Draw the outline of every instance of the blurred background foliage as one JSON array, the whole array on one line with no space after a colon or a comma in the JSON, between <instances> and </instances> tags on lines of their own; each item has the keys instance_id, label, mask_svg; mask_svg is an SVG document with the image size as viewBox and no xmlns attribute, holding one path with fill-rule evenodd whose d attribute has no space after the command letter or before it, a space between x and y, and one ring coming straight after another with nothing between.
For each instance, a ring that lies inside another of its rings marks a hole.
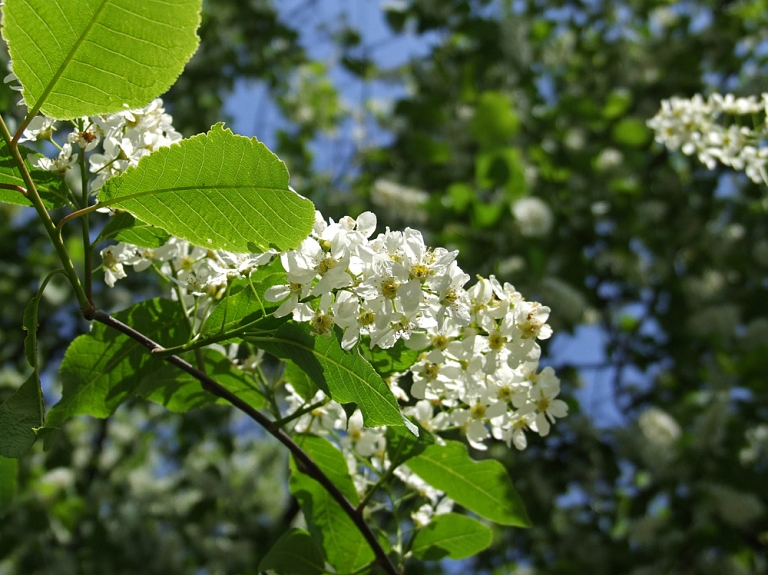
<instances>
[{"instance_id":1,"label":"blurred background foliage","mask_svg":"<svg viewBox=\"0 0 768 575\"><path fill-rule=\"evenodd\" d=\"M271 133L259 133L289 165L294 186L334 218L372 208L382 226L420 228L430 243L460 250L459 264L470 273L491 273L551 307L556 336L544 353L563 381L572 412L545 440L535 439L524 453L499 446L490 453L507 465L535 523L531 530L497 529L493 548L461 564L411 564L408 573L471 572L501 574L768 574L768 196L764 188L726 170L708 171L693 159L659 148L645 124L664 98L717 91L748 95L768 91L768 3L764 0L608 1L598 0L410 0L337 4L343 9L383 13L393 48L402 36L421 48L401 65L385 66L375 56L390 45L369 45L366 30L351 18L332 18L310 31L307 14L322 12L331 0L305 0L279 10L268 0L206 0L200 50L165 100L179 130L189 136L226 117L225 104L239 82L257 82L279 121ZM0 575L49 573L248 574L297 511L286 491L286 454L233 412L219 406L181 415L135 402L104 421L81 419L67 426L52 450L20 459L18 495L0 523ZM0 401L24 380L22 310L55 259L34 220L17 208L0 204ZM56 396L56 365L72 336L86 328L66 302L70 295L54 281L41 309L41 352L48 369L48 396ZM97 296L103 308L116 309L157 288L130 280ZM0 103L6 114L18 114L11 94L3 87ZM363 88L351 100L345 80Z\"/></svg>"}]
</instances>

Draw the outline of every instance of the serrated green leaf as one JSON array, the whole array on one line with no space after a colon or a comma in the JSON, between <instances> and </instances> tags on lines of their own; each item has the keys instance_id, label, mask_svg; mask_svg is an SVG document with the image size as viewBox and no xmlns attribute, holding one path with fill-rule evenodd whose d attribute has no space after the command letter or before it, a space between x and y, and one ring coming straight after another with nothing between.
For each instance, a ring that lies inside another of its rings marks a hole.
<instances>
[{"instance_id":1,"label":"serrated green leaf","mask_svg":"<svg viewBox=\"0 0 768 575\"><path fill-rule=\"evenodd\" d=\"M416 436L403 428L397 427L388 427L386 432L387 444L386 449L392 466L397 467L414 457L420 455L426 448L435 443L434 436L418 425L420 433Z\"/></svg>"},{"instance_id":2,"label":"serrated green leaf","mask_svg":"<svg viewBox=\"0 0 768 575\"><path fill-rule=\"evenodd\" d=\"M173 84L196 49L199 41L196 31L200 21L201 0L6 0L3 12L3 36L7 42L15 74L23 86L23 96L30 109L38 109L48 117L60 119L71 119L81 116L112 113L128 108L142 107L163 93Z\"/></svg>"},{"instance_id":3,"label":"serrated green leaf","mask_svg":"<svg viewBox=\"0 0 768 575\"><path fill-rule=\"evenodd\" d=\"M434 561L446 558L453 559L462 559L470 557L489 547L492 541L492 530L476 520L469 517L454 513L449 513L433 517L429 524L416 535L411 550L416 557L425 560Z\"/></svg>"},{"instance_id":4,"label":"serrated green leaf","mask_svg":"<svg viewBox=\"0 0 768 575\"><path fill-rule=\"evenodd\" d=\"M0 456L0 518L2 518L8 511L15 497L17 488L18 464L17 459Z\"/></svg>"},{"instance_id":5,"label":"serrated green leaf","mask_svg":"<svg viewBox=\"0 0 768 575\"><path fill-rule=\"evenodd\" d=\"M346 460L340 450L324 438L310 434L300 434L294 437L296 442L340 490L354 507L359 503L359 495L349 474Z\"/></svg>"},{"instance_id":6,"label":"serrated green leaf","mask_svg":"<svg viewBox=\"0 0 768 575\"><path fill-rule=\"evenodd\" d=\"M416 361L420 353L420 350L409 349L405 344L404 340L399 339L393 347L387 349L383 349L377 346L372 349L367 346L360 346L361 352L364 357L376 370L382 378L386 378L396 373L402 373L407 371Z\"/></svg>"},{"instance_id":7,"label":"serrated green leaf","mask_svg":"<svg viewBox=\"0 0 768 575\"><path fill-rule=\"evenodd\" d=\"M245 337L269 353L279 358L292 360L307 373L318 386L333 399L340 403L355 403L360 407L366 427L374 427L382 425L413 426L402 415L394 395L376 371L360 354L356 348L348 352L343 350L339 342L339 335L335 332L329 337L311 335L311 327L301 323L287 322L272 337Z\"/></svg>"},{"instance_id":8,"label":"serrated green leaf","mask_svg":"<svg viewBox=\"0 0 768 575\"><path fill-rule=\"evenodd\" d=\"M209 393L202 388L200 381L193 376L168 363L164 363L159 368L144 376L135 393L136 395L156 402L175 412L183 412L215 403L229 403ZM266 400L255 384L249 381L244 373L236 368L226 356L213 349L200 350L204 358L205 373L256 409L261 409L267 404ZM195 364L194 355L190 353L189 362Z\"/></svg>"},{"instance_id":9,"label":"serrated green leaf","mask_svg":"<svg viewBox=\"0 0 768 575\"><path fill-rule=\"evenodd\" d=\"M31 175L45 208L52 209L66 205L67 186L63 177L56 173L31 167L27 159L30 154L35 154L31 149L19 145L19 151ZM4 138L0 138L0 183L18 186L25 189L27 186L22 176ZM32 206L31 202L19 191L0 189L0 202L23 206Z\"/></svg>"},{"instance_id":10,"label":"serrated green leaf","mask_svg":"<svg viewBox=\"0 0 768 575\"><path fill-rule=\"evenodd\" d=\"M292 459L291 466L292 470L290 482L291 493L296 497L304 514L310 534L316 543L322 548L329 563L340 573L347 573L355 571L371 562L374 558L374 553L363 536L343 509L317 481L297 471L295 463Z\"/></svg>"},{"instance_id":11,"label":"serrated green leaf","mask_svg":"<svg viewBox=\"0 0 768 575\"><path fill-rule=\"evenodd\" d=\"M0 407L0 456L8 458L17 458L27 453L36 440L36 435L33 429L43 425L43 412L42 393L37 375L33 373Z\"/></svg>"},{"instance_id":12,"label":"serrated green leaf","mask_svg":"<svg viewBox=\"0 0 768 575\"><path fill-rule=\"evenodd\" d=\"M476 461L470 458L465 445L454 441L447 441L445 445L433 445L425 449L423 453L408 461L408 467L431 486L442 491L457 503L485 518L500 524L527 527L531 524L522 501L513 486L510 478L502 464L494 460Z\"/></svg>"},{"instance_id":13,"label":"serrated green leaf","mask_svg":"<svg viewBox=\"0 0 768 575\"><path fill-rule=\"evenodd\" d=\"M324 568L325 562L322 554L307 531L296 529L290 529L281 536L258 565L258 572L271 570L280 575L319 575L325 572Z\"/></svg>"},{"instance_id":14,"label":"serrated green leaf","mask_svg":"<svg viewBox=\"0 0 768 575\"><path fill-rule=\"evenodd\" d=\"M57 426L74 415L83 413L102 418L111 415L119 405L132 396L144 377L160 368L163 364L161 359L151 357L148 351L144 346L125 335L100 323L94 323L91 333L77 337L66 351L60 370L63 388L61 400L49 412L48 425ZM162 345L170 347L185 343L189 336L188 322L180 310L178 302L158 298L141 302L113 316Z\"/></svg>"},{"instance_id":15,"label":"serrated green leaf","mask_svg":"<svg viewBox=\"0 0 768 575\"><path fill-rule=\"evenodd\" d=\"M109 220L97 239L96 243L112 238L118 241L127 243L146 248L156 248L165 244L171 236L165 230L142 222L127 212L122 212Z\"/></svg>"},{"instance_id":16,"label":"serrated green leaf","mask_svg":"<svg viewBox=\"0 0 768 575\"><path fill-rule=\"evenodd\" d=\"M285 364L284 377L286 382L290 383L296 393L309 402L315 395L319 388L306 373L300 367L290 360L285 360Z\"/></svg>"},{"instance_id":17,"label":"serrated green leaf","mask_svg":"<svg viewBox=\"0 0 768 575\"><path fill-rule=\"evenodd\" d=\"M242 289L222 299L205 322L202 332L203 336L232 332L254 324L276 310L281 304L265 300L263 296L266 289L274 285L286 284L287 279L284 271L277 271L266 275L252 276L249 282L244 283Z\"/></svg>"},{"instance_id":18,"label":"serrated green leaf","mask_svg":"<svg viewBox=\"0 0 768 575\"><path fill-rule=\"evenodd\" d=\"M218 123L208 132L160 149L141 159L137 166L106 182L99 192L99 201L128 211L141 220L202 247L227 250L240 253L263 252L273 246L282 251L296 248L309 234L314 223L314 205L288 187L289 177L284 164L257 139L235 135Z\"/></svg>"}]
</instances>

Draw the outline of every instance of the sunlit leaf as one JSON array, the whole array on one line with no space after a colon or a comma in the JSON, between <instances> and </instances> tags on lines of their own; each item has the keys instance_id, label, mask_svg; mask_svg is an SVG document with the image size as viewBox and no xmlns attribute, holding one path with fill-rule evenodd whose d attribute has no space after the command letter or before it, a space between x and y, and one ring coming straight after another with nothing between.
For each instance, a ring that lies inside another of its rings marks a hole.
<instances>
[{"instance_id":1,"label":"sunlit leaf","mask_svg":"<svg viewBox=\"0 0 768 575\"><path fill-rule=\"evenodd\" d=\"M196 31L200 21L201 0L6 0L3 12L3 36L8 43L14 73L22 84L24 99L30 109L38 109L51 118L70 119L86 115L105 114L143 106L162 94L173 84L198 46Z\"/></svg>"},{"instance_id":2,"label":"sunlit leaf","mask_svg":"<svg viewBox=\"0 0 768 575\"><path fill-rule=\"evenodd\" d=\"M417 533L411 549L414 555L421 559L434 561L446 558L453 559L462 559L470 557L489 547L493 538L491 530L480 522L469 517L454 513L449 513L433 517L428 525Z\"/></svg>"},{"instance_id":3,"label":"sunlit leaf","mask_svg":"<svg viewBox=\"0 0 768 575\"><path fill-rule=\"evenodd\" d=\"M99 200L102 204L124 209L143 221L202 247L243 253L262 252L273 246L281 251L295 248L310 234L314 221L314 205L290 189L288 173L284 164L258 140L236 135L218 123L208 132L160 149L142 159L137 166L106 182L99 192Z\"/></svg>"},{"instance_id":4,"label":"sunlit leaf","mask_svg":"<svg viewBox=\"0 0 768 575\"><path fill-rule=\"evenodd\" d=\"M485 518L500 524L527 527L531 525L522 501L513 486L510 478L502 464L494 460L475 461L469 457L466 446L459 442L447 441L445 445L432 445L408 462L408 467L430 485L442 491L457 503Z\"/></svg>"}]
</instances>

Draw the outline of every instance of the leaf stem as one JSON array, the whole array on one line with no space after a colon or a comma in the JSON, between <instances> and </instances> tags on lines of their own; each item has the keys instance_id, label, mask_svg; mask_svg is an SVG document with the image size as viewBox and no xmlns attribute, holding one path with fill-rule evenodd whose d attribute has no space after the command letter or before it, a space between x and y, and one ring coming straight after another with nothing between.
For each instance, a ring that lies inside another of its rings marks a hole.
<instances>
[{"instance_id":1,"label":"leaf stem","mask_svg":"<svg viewBox=\"0 0 768 575\"><path fill-rule=\"evenodd\" d=\"M31 201L51 240L58 254L65 272L74 290L81 309L85 317L89 318L94 309L92 302L88 298L75 269L71 258L62 240L61 234L54 224L38 193L33 180L19 151L17 143L13 139L4 120L0 115L0 133L7 142L16 164L27 187L27 198Z\"/></svg>"},{"instance_id":2,"label":"leaf stem","mask_svg":"<svg viewBox=\"0 0 768 575\"><path fill-rule=\"evenodd\" d=\"M20 193L26 197L27 197L27 191L25 188L11 184L4 183L0 183L0 189L7 189L20 192Z\"/></svg>"},{"instance_id":3,"label":"leaf stem","mask_svg":"<svg viewBox=\"0 0 768 575\"><path fill-rule=\"evenodd\" d=\"M100 206L100 204L95 204L75 211L63 217L56 226L56 230L60 233L63 228L64 224L65 224L73 219L86 215L92 212L97 210Z\"/></svg>"},{"instance_id":4,"label":"leaf stem","mask_svg":"<svg viewBox=\"0 0 768 575\"><path fill-rule=\"evenodd\" d=\"M287 424L316 409L328 403L329 399L327 397L310 405L301 408L291 414L284 417L273 422L273 426L279 429L283 427Z\"/></svg>"},{"instance_id":5,"label":"leaf stem","mask_svg":"<svg viewBox=\"0 0 768 575\"><path fill-rule=\"evenodd\" d=\"M89 219L86 217L82 219L82 228L84 255L84 284L86 296L92 302L92 247L90 242ZM87 208L89 203L88 184L88 177L86 169L85 154L85 149L83 148L79 156L79 160L81 173L81 208Z\"/></svg>"},{"instance_id":6,"label":"leaf stem","mask_svg":"<svg viewBox=\"0 0 768 575\"><path fill-rule=\"evenodd\" d=\"M374 553L377 563L389 575L401 575L386 553L374 534L363 518L362 513L355 509L350 502L307 453L284 431L275 427L275 423L266 416L210 377L176 355L162 358L197 379L206 391L229 402L254 420L279 441L290 451L303 473L320 483L350 518L368 543ZM90 317L94 320L113 328L145 346L155 356L159 350L164 352L164 348L144 335L99 309L93 309Z\"/></svg>"}]
</instances>

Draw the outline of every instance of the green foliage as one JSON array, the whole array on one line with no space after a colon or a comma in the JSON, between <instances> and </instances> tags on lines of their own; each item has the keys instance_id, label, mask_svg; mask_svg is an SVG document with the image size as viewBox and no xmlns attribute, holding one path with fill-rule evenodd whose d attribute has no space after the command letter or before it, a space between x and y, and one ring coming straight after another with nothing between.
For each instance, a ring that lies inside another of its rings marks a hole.
<instances>
[{"instance_id":1,"label":"green foliage","mask_svg":"<svg viewBox=\"0 0 768 575\"><path fill-rule=\"evenodd\" d=\"M97 243L108 239L114 239L118 241L132 244L140 247L151 248L156 248L165 244L171 236L162 229L137 220L130 214L126 212L122 212L110 219L100 234Z\"/></svg>"},{"instance_id":2,"label":"green foliage","mask_svg":"<svg viewBox=\"0 0 768 575\"><path fill-rule=\"evenodd\" d=\"M265 251L271 247L281 250L295 249L309 233L314 222L314 208L311 202L292 191L288 185L288 174L283 163L262 144L255 139L235 135L218 123L208 132L159 150L143 159L138 166L107 182L99 192L99 199L103 206L114 206L128 211L141 220L200 246L243 253Z\"/></svg>"},{"instance_id":3,"label":"green foliage","mask_svg":"<svg viewBox=\"0 0 768 575\"><path fill-rule=\"evenodd\" d=\"M435 443L434 436L420 427L418 437L402 428L396 427L389 427L386 432L387 444L387 454L390 460L390 465L396 468L410 459L423 453L426 448Z\"/></svg>"},{"instance_id":4,"label":"green foliage","mask_svg":"<svg viewBox=\"0 0 768 575\"><path fill-rule=\"evenodd\" d=\"M324 550L326 558L340 573L350 573L367 565L374 559L374 555L368 543L349 517L340 506L318 482L296 469L296 464L292 463L290 486L291 493L296 497L302 509L310 533L317 546ZM346 469L346 462L342 467L336 467L336 474ZM339 453L342 463L344 458Z\"/></svg>"},{"instance_id":5,"label":"green foliage","mask_svg":"<svg viewBox=\"0 0 768 575\"><path fill-rule=\"evenodd\" d=\"M185 412L189 410L206 406L216 402L217 398L203 389L198 379L170 364L164 363L146 374L136 388L135 395L158 403L175 412ZM198 359L202 362L206 373L225 388L232 392L252 407L258 409L265 407L267 402L261 390L244 372L234 367L230 359L214 349L203 349L198 353L191 353L187 359L194 365ZM221 403L225 403L222 399L217 399Z\"/></svg>"},{"instance_id":6,"label":"green foliage","mask_svg":"<svg viewBox=\"0 0 768 575\"><path fill-rule=\"evenodd\" d=\"M492 531L487 527L475 519L454 513L435 516L427 526L420 530L414 539L411 550L416 557L426 560L434 561L446 558L455 559L462 559L474 556L490 546L492 539Z\"/></svg>"},{"instance_id":7,"label":"green foliage","mask_svg":"<svg viewBox=\"0 0 768 575\"><path fill-rule=\"evenodd\" d=\"M43 425L43 408L42 393L37 375L33 373L5 402L0 405L0 456L7 458L17 458L27 453L34 443L36 438L35 430Z\"/></svg>"},{"instance_id":8,"label":"green foliage","mask_svg":"<svg viewBox=\"0 0 768 575\"><path fill-rule=\"evenodd\" d=\"M89 334L80 336L70 344L62 362L60 372L63 386L61 399L48 413L48 425L57 426L73 416L83 413L102 418L111 415L120 404L133 396L145 377L151 376L162 366L161 359L151 357L147 349L127 336L101 324L95 324ZM189 325L178 304L172 301L158 298L141 302L123 311L116 313L114 317L126 323L160 344L169 347L183 344L189 339Z\"/></svg>"},{"instance_id":9,"label":"green foliage","mask_svg":"<svg viewBox=\"0 0 768 575\"><path fill-rule=\"evenodd\" d=\"M503 465L493 460L477 461L470 459L465 445L452 441L447 441L445 445L432 445L408 462L409 468L435 488L445 492L447 496L468 509L485 518L500 524L527 527L532 526L526 510Z\"/></svg>"},{"instance_id":10,"label":"green foliage","mask_svg":"<svg viewBox=\"0 0 768 575\"><path fill-rule=\"evenodd\" d=\"M197 47L198 39L195 32L199 24L201 0L175 0L162 2L154 0L12 0L4 6L3 36L8 43L14 72L22 84L24 98L30 109L37 110L52 118L70 119L86 115L105 114L142 106L166 91L176 79Z\"/></svg>"},{"instance_id":11,"label":"green foliage","mask_svg":"<svg viewBox=\"0 0 768 575\"><path fill-rule=\"evenodd\" d=\"M27 158L34 152L26 147L20 146L19 150L21 155L25 160L27 168L35 183L45 206L50 209L67 205L67 186L62 176L56 173L31 167ZM0 137L0 183L16 186L26 189L26 184L4 139ZM19 191L0 188L0 202L23 206L32 206L31 202Z\"/></svg>"},{"instance_id":12,"label":"green foliage","mask_svg":"<svg viewBox=\"0 0 768 575\"><path fill-rule=\"evenodd\" d=\"M11 506L16 495L17 487L18 465L17 459L0 456L0 519L6 514Z\"/></svg>"},{"instance_id":13,"label":"green foliage","mask_svg":"<svg viewBox=\"0 0 768 575\"><path fill-rule=\"evenodd\" d=\"M290 529L284 533L272 547L260 562L258 567L259 571L271 570L280 575L319 575L323 573L325 564L323 557L311 537L306 531L299 529Z\"/></svg>"},{"instance_id":14,"label":"green foliage","mask_svg":"<svg viewBox=\"0 0 768 575\"><path fill-rule=\"evenodd\" d=\"M357 347L348 352L342 349L337 334L332 332L329 337L311 335L311 326L290 322L279 328L273 337L245 337L269 353L277 357L291 360L309 375L317 386L339 403L355 403L361 408L365 426L372 427L383 425L405 426L415 429L401 414L395 398L381 377L361 355Z\"/></svg>"},{"instance_id":15,"label":"green foliage","mask_svg":"<svg viewBox=\"0 0 768 575\"><path fill-rule=\"evenodd\" d=\"M357 505L359 501L359 496L347 469L347 465L343 455L338 449L325 439L311 434L299 434L294 439L304 450L343 494L352 505Z\"/></svg>"}]
</instances>

